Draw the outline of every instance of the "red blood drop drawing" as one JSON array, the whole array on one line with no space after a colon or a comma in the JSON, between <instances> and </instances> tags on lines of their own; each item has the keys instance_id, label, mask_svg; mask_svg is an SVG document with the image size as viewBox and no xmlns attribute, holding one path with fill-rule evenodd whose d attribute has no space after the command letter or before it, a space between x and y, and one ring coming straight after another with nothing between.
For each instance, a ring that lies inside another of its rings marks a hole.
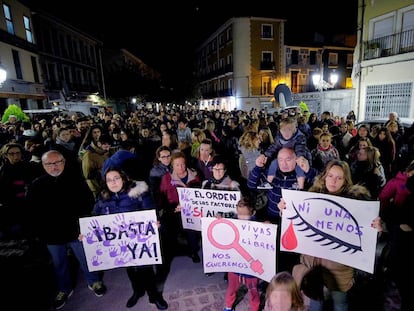
<instances>
[{"instance_id":1,"label":"red blood drop drawing","mask_svg":"<svg viewBox=\"0 0 414 311\"><path fill-rule=\"evenodd\" d=\"M297 238L295 232L293 228L293 223L291 219L289 226L285 232L283 233L281 242L282 242L283 247L288 250L292 250L296 248L298 244Z\"/></svg>"}]
</instances>

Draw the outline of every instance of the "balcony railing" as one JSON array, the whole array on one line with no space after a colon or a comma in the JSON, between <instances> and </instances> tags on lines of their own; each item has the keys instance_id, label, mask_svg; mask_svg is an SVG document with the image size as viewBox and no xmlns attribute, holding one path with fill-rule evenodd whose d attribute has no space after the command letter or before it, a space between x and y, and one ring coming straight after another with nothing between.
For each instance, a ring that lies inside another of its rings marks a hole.
<instances>
[{"instance_id":1,"label":"balcony railing","mask_svg":"<svg viewBox=\"0 0 414 311\"><path fill-rule=\"evenodd\" d=\"M395 55L411 52L414 52L414 29L378 38L364 42L364 60L366 60Z\"/></svg>"},{"instance_id":2,"label":"balcony railing","mask_svg":"<svg viewBox=\"0 0 414 311\"><path fill-rule=\"evenodd\" d=\"M275 62L273 61L262 61L260 64L260 70L273 70L275 67Z\"/></svg>"}]
</instances>

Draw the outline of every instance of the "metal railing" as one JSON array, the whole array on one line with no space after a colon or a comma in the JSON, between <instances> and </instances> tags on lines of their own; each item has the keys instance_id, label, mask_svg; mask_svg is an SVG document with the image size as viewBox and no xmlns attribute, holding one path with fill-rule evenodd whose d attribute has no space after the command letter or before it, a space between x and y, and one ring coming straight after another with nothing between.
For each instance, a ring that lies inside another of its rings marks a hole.
<instances>
[{"instance_id":1,"label":"metal railing","mask_svg":"<svg viewBox=\"0 0 414 311\"><path fill-rule=\"evenodd\" d=\"M367 41L364 42L364 60L366 60L395 55L406 53L414 51L414 30L410 30L401 32Z\"/></svg>"}]
</instances>

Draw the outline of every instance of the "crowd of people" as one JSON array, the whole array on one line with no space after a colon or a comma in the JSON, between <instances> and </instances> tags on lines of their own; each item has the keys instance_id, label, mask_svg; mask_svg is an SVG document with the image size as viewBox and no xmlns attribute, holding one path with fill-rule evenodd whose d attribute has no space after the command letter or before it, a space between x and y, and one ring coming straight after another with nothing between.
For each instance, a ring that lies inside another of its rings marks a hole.
<instances>
[{"instance_id":1,"label":"crowd of people","mask_svg":"<svg viewBox=\"0 0 414 311\"><path fill-rule=\"evenodd\" d=\"M373 219L372 225L379 231L379 238L386 246L376 260L376 268L373 276L362 275L361 271L326 259L276 250L277 262L276 274L269 284L250 275L226 274L229 285L226 295L224 310L231 310L241 278L248 287L252 311L325 310L329 297L334 310L359 310L352 292L362 281L377 289L366 301L373 300L380 311L383 304L383 285L387 277L396 283L401 299L401 310L414 310L414 300L410 295L410 281L414 274L408 248L413 241L414 157L413 128L405 129L398 123L398 114L391 112L389 121L379 128L355 127L356 118L353 112L341 117L325 112L319 115L298 109L295 113L282 112L269 115L261 110L240 111L198 110L191 107L180 111L166 108L156 111L144 109L117 114L104 110L93 117L57 116L50 120L22 121L11 115L1 128L0 138L1 154L0 181L0 242L29 241L44 246L50 256L53 268L52 281L54 292L52 301L55 309L62 309L77 283L71 270L75 266L81 269L91 291L100 298L107 292L105 273L88 272L78 221L79 217L154 209L158 217L163 265L131 267L126 269L133 293L125 305L130 309L146 293L159 310L168 309L168 302L163 299L163 287L175 256L188 255L195 264L200 262L201 232L182 228L177 187L186 187L241 191L243 197L238 204L239 218L278 224L279 230L284 207L282 189L308 191L380 202L380 218ZM320 278L310 277L315 271L321 274ZM334 278L326 278L326 269ZM305 305L305 298L309 298L311 304ZM321 284L312 284L317 278Z\"/></svg>"}]
</instances>

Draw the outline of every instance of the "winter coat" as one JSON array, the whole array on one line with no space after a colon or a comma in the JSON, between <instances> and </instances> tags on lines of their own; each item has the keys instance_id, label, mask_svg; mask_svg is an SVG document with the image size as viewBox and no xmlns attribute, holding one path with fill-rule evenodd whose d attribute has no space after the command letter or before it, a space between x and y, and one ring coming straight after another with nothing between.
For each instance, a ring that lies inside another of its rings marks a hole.
<instances>
[{"instance_id":1,"label":"winter coat","mask_svg":"<svg viewBox=\"0 0 414 311\"><path fill-rule=\"evenodd\" d=\"M277 135L273 144L269 146L269 147L264 153L267 158L272 159L276 158L278 151L283 148L287 148L294 149L297 157L303 156L308 160L311 165L312 159L311 154L307 146L307 139L305 135L298 129L297 132L288 140L284 139L280 132Z\"/></svg>"},{"instance_id":2,"label":"winter coat","mask_svg":"<svg viewBox=\"0 0 414 311\"><path fill-rule=\"evenodd\" d=\"M99 215L119 213L143 210L153 209L157 208L149 190L147 183L143 181L135 181L133 187L128 191L122 190L118 193L114 193L108 198L104 198L100 193L94 207L93 212L94 215Z\"/></svg>"},{"instance_id":3,"label":"winter coat","mask_svg":"<svg viewBox=\"0 0 414 311\"><path fill-rule=\"evenodd\" d=\"M94 203L94 197L84 179L79 175L65 168L61 175L54 177L48 174L42 176L33 181L28 190L27 197L31 222L31 226L34 236L38 237L47 244L65 244L77 240L80 233L79 224L79 218L82 217L90 216Z\"/></svg>"},{"instance_id":4,"label":"winter coat","mask_svg":"<svg viewBox=\"0 0 414 311\"><path fill-rule=\"evenodd\" d=\"M226 190L238 190L240 189L240 185L237 181L233 180L227 175L220 181L217 181L212 178L209 180L204 180L202 183L202 188L205 189Z\"/></svg>"},{"instance_id":5,"label":"winter coat","mask_svg":"<svg viewBox=\"0 0 414 311\"><path fill-rule=\"evenodd\" d=\"M155 165L151 168L149 175L149 184L150 190L154 197L159 193L161 180L164 175L169 172L171 171L170 166L165 166L164 164L160 163Z\"/></svg>"},{"instance_id":6,"label":"winter coat","mask_svg":"<svg viewBox=\"0 0 414 311\"><path fill-rule=\"evenodd\" d=\"M256 149L247 149L244 147L240 146L239 149L241 153L240 152L239 161L239 165L242 176L246 179L247 179L250 173L256 165L255 162L257 158L260 154L260 151Z\"/></svg>"},{"instance_id":7,"label":"winter coat","mask_svg":"<svg viewBox=\"0 0 414 311\"><path fill-rule=\"evenodd\" d=\"M381 208L386 208L393 204L393 205L398 207L403 205L405 201L411 192L407 189L406 182L407 184L408 175L404 172L398 172L395 177L389 180L385 185L381 191L379 195L379 199L381 203Z\"/></svg>"},{"instance_id":8,"label":"winter coat","mask_svg":"<svg viewBox=\"0 0 414 311\"><path fill-rule=\"evenodd\" d=\"M160 208L162 208L168 212L173 212L175 208L179 203L179 198L178 194L177 187L183 187L196 188L201 186L201 181L197 172L191 169L187 168L187 182L185 183L177 176L175 172L168 173L163 176L161 180L160 189Z\"/></svg>"}]
</instances>

